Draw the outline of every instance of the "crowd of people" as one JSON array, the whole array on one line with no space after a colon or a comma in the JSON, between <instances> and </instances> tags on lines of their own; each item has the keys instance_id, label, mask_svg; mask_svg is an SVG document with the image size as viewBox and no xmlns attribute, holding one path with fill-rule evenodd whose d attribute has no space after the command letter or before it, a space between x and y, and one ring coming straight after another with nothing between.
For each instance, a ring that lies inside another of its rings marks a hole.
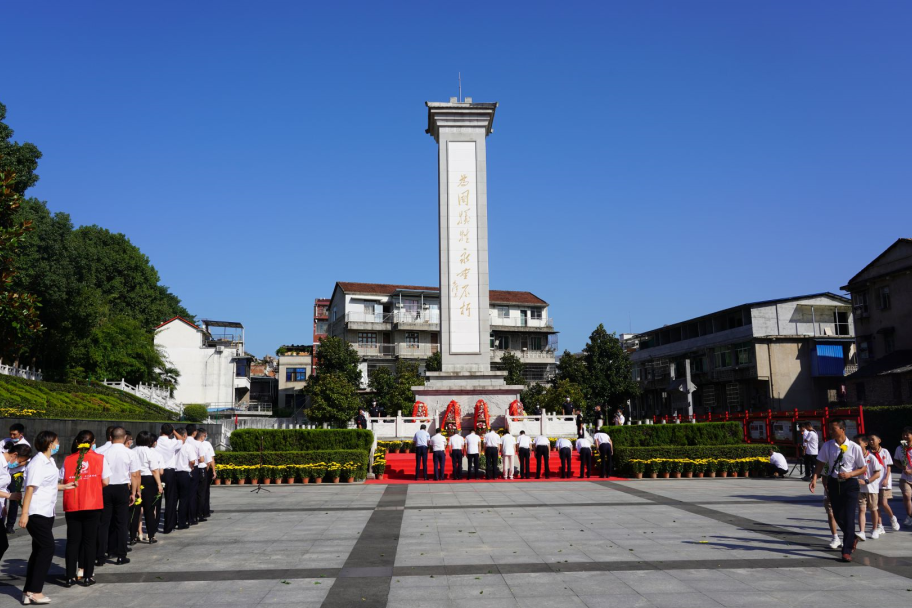
<instances>
[{"instance_id":1,"label":"crowd of people","mask_svg":"<svg viewBox=\"0 0 912 608\"><path fill-rule=\"evenodd\" d=\"M54 431L41 431L34 438L34 446L26 439L23 424L13 424L10 429L10 438L2 444L3 465L0 469L0 511L5 525L0 526L0 560L9 546L8 534L15 534L15 522L31 536L32 544L22 598L23 604L46 604L51 602L43 589L54 554L55 543L53 531L59 490L63 490L63 509L66 522L65 587L93 585L95 569L112 562L117 565L130 563L128 553L139 543L156 545L158 533L169 534L206 521L211 514L209 488L215 476L215 452L204 428L191 424L177 428L166 422L157 437L148 431L139 432L135 438L121 426L109 426L106 431L106 443L98 446L92 430L78 432L60 468L54 459L60 448L60 440Z\"/></svg>"},{"instance_id":2,"label":"crowd of people","mask_svg":"<svg viewBox=\"0 0 912 608\"><path fill-rule=\"evenodd\" d=\"M450 480L476 480L480 478L480 460L482 453L485 458L484 480L492 480L500 478L507 480L532 478L531 460L534 451L536 464L535 479L550 479L550 439L543 434L533 438L522 431L515 437L508 432L502 435L490 429L482 435L482 430L472 429L466 437L454 432L448 438L438 429L432 437L423 423L413 438L415 449L415 479L428 481L428 458L430 453L433 465L433 481L443 481L446 477L447 451L451 462ZM591 478L593 473L593 447L600 457L599 477L606 478L611 476L613 446L610 437L606 432L598 431L591 440L581 436L574 443L564 438L558 439L556 446L560 459L560 478L572 478L572 454L574 447L579 456L579 478ZM467 474L463 477L463 458L467 465ZM498 458L502 463L499 471Z\"/></svg>"}]
</instances>

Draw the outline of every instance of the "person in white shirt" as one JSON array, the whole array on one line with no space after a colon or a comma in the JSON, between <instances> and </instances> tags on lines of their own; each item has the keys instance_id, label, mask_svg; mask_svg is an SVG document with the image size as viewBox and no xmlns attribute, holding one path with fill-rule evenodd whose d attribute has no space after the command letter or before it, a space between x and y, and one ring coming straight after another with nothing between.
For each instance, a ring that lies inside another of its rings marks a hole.
<instances>
[{"instance_id":1,"label":"person in white shirt","mask_svg":"<svg viewBox=\"0 0 912 608\"><path fill-rule=\"evenodd\" d=\"M27 529L32 539L32 552L29 560L23 592L23 604L36 603L49 603L50 599L42 593L46 577L54 556L55 543L52 530L54 522L58 491L74 489L77 482L62 484L58 482L59 471L52 457L59 451L59 442L57 434L51 431L42 431L35 438L35 450L37 454L31 459L25 473L24 480L25 489L22 499L22 512L19 523L20 527Z\"/></svg>"},{"instance_id":2,"label":"person in white shirt","mask_svg":"<svg viewBox=\"0 0 912 608\"><path fill-rule=\"evenodd\" d=\"M462 480L462 462L466 440L457 432L450 436L448 443L450 448L450 453L452 464L452 479L457 480Z\"/></svg>"},{"instance_id":3,"label":"person in white shirt","mask_svg":"<svg viewBox=\"0 0 912 608\"><path fill-rule=\"evenodd\" d=\"M561 478L570 478L572 475L572 443L567 438L559 438L556 443L556 447L560 458L560 474Z\"/></svg>"},{"instance_id":4,"label":"person in white shirt","mask_svg":"<svg viewBox=\"0 0 912 608\"><path fill-rule=\"evenodd\" d=\"M22 445L30 447L29 443L25 437L25 427L20 423L14 423L9 428L9 438L0 445L0 449L5 450L7 445ZM7 534L13 534L15 529L14 525L17 519L19 502L18 500L8 500L8 512L5 518ZM25 466L15 466L9 471L10 475L14 476L18 473L24 473ZM21 490L20 484L16 484L17 490Z\"/></svg>"},{"instance_id":5,"label":"person in white shirt","mask_svg":"<svg viewBox=\"0 0 912 608\"><path fill-rule=\"evenodd\" d=\"M486 463L486 470L485 479L489 480L493 480L497 478L497 465L499 449L501 442L500 436L491 428L484 436L484 440Z\"/></svg>"},{"instance_id":6,"label":"person in white shirt","mask_svg":"<svg viewBox=\"0 0 912 608\"><path fill-rule=\"evenodd\" d=\"M601 430L594 435L595 445L600 457L600 472L599 474L601 478L610 478L612 467L613 445L610 436Z\"/></svg>"},{"instance_id":7,"label":"person in white shirt","mask_svg":"<svg viewBox=\"0 0 912 608\"><path fill-rule=\"evenodd\" d=\"M912 526L912 426L903 427L902 434L902 442L895 450L893 458L894 466L900 473L900 477L899 484L907 516L903 522L903 526Z\"/></svg>"},{"instance_id":8,"label":"person in white shirt","mask_svg":"<svg viewBox=\"0 0 912 608\"><path fill-rule=\"evenodd\" d=\"M511 434L507 433L501 437L501 450L503 466L503 478L511 480L514 478L514 465L516 445L516 440Z\"/></svg>"},{"instance_id":9,"label":"person in white shirt","mask_svg":"<svg viewBox=\"0 0 912 608\"><path fill-rule=\"evenodd\" d=\"M187 434L185 445L189 444L195 453L195 463L191 468L191 491L189 499L189 517L191 526L198 524L199 502L199 495L202 476L202 469L198 465L205 462L205 458L203 454L203 449L200 443L196 440L197 428L196 424L187 424L185 427Z\"/></svg>"},{"instance_id":10,"label":"person in white shirt","mask_svg":"<svg viewBox=\"0 0 912 608\"><path fill-rule=\"evenodd\" d=\"M579 473L579 478L591 478L592 474L592 467L591 463L592 459L591 441L583 437L577 439L575 447L579 455L580 462ZM570 477L572 477L572 473L571 471Z\"/></svg>"},{"instance_id":11,"label":"person in white shirt","mask_svg":"<svg viewBox=\"0 0 912 608\"><path fill-rule=\"evenodd\" d=\"M477 480L479 476L480 448L482 441L481 437L472 429L469 434L465 439L467 463L467 479Z\"/></svg>"},{"instance_id":12,"label":"person in white shirt","mask_svg":"<svg viewBox=\"0 0 912 608\"><path fill-rule=\"evenodd\" d=\"M415 469L415 480L418 481L423 472L424 480L428 481L427 467L428 453L428 446L430 437L426 430L426 425L422 424L418 432L416 432L413 438L415 449L416 466Z\"/></svg>"},{"instance_id":13,"label":"person in white shirt","mask_svg":"<svg viewBox=\"0 0 912 608\"><path fill-rule=\"evenodd\" d=\"M858 542L855 533L855 525L859 488L858 478L866 473L867 467L861 447L847 439L844 420L837 419L829 422L828 426L829 436L834 437L823 445L819 452L815 471L809 484L809 490L813 493L819 476L823 471L826 478L827 491L837 524L843 532L842 562L852 562L852 554Z\"/></svg>"},{"instance_id":14,"label":"person in white shirt","mask_svg":"<svg viewBox=\"0 0 912 608\"><path fill-rule=\"evenodd\" d=\"M785 456L778 452L778 451L770 447L769 454L769 461L767 465L767 472L770 477L777 477L777 473L780 478L784 478L788 472L788 465Z\"/></svg>"},{"instance_id":15,"label":"person in white shirt","mask_svg":"<svg viewBox=\"0 0 912 608\"><path fill-rule=\"evenodd\" d=\"M109 448L111 447L112 443L112 436L113 430L118 427L112 425L107 427L105 436L106 438L106 443L100 446L97 446L93 449L96 453L104 455Z\"/></svg>"},{"instance_id":16,"label":"person in white shirt","mask_svg":"<svg viewBox=\"0 0 912 608\"><path fill-rule=\"evenodd\" d=\"M163 467L162 480L164 488L164 513L163 534L170 534L174 529L177 523L178 490L176 480L175 464L176 456L183 446L183 442L174 437L174 428L169 422L161 425L161 433L157 441L155 448L163 460ZM156 507L160 509L161 499Z\"/></svg>"},{"instance_id":17,"label":"person in white shirt","mask_svg":"<svg viewBox=\"0 0 912 608\"><path fill-rule=\"evenodd\" d=\"M531 474L530 468L531 460L531 453L532 441L530 437L522 430L517 440L519 467L519 474L521 479L531 479Z\"/></svg>"},{"instance_id":18,"label":"person in white shirt","mask_svg":"<svg viewBox=\"0 0 912 608\"><path fill-rule=\"evenodd\" d=\"M622 410L618 409L614 417L614 425L619 426L623 426L626 420Z\"/></svg>"},{"instance_id":19,"label":"person in white shirt","mask_svg":"<svg viewBox=\"0 0 912 608\"><path fill-rule=\"evenodd\" d=\"M804 424L804 430L802 436L802 447L804 455L804 463L805 475L804 480L809 480L815 467L818 452L819 442L819 438L810 421Z\"/></svg>"},{"instance_id":20,"label":"person in white shirt","mask_svg":"<svg viewBox=\"0 0 912 608\"><path fill-rule=\"evenodd\" d=\"M112 444L103 454L111 472L109 485L110 509L106 503L99 530L100 549L97 553L98 560L95 565L104 565L104 554L117 557L116 564L121 565L131 562L126 554L129 541L129 508L139 496L140 478L139 460L126 445L128 432L121 427L115 427L111 434Z\"/></svg>"},{"instance_id":21,"label":"person in white shirt","mask_svg":"<svg viewBox=\"0 0 912 608\"><path fill-rule=\"evenodd\" d=\"M200 508L200 521L205 521L211 516L213 512L211 508L211 486L215 478L216 468L215 456L215 451L208 438L208 433L203 429L197 431L202 433L201 446L203 454L206 460L206 465L202 474L202 482L204 487L204 491Z\"/></svg>"},{"instance_id":22,"label":"person in white shirt","mask_svg":"<svg viewBox=\"0 0 912 608\"><path fill-rule=\"evenodd\" d=\"M133 519L131 527L131 546L139 542L140 532L140 513L142 513L145 524L149 545L158 542L155 538L158 528L158 521L155 517L156 496L160 496L163 492L161 477L162 462L159 453L152 447L156 439L147 431L141 431L136 437L136 446L133 451L138 461L141 487L140 506L133 506Z\"/></svg>"},{"instance_id":23,"label":"person in white shirt","mask_svg":"<svg viewBox=\"0 0 912 608\"><path fill-rule=\"evenodd\" d=\"M5 516L7 505L10 501L21 501L21 493L12 484L12 476L11 471L15 468L23 467L27 464L32 451L29 445L11 445L0 452L0 517ZM5 525L0 527L0 561L9 546Z\"/></svg>"},{"instance_id":24,"label":"person in white shirt","mask_svg":"<svg viewBox=\"0 0 912 608\"><path fill-rule=\"evenodd\" d=\"M436 432L430 439L429 444L432 451L433 471L433 475L434 481L443 481L445 474L446 450L447 441L438 428Z\"/></svg>"},{"instance_id":25,"label":"person in white shirt","mask_svg":"<svg viewBox=\"0 0 912 608\"><path fill-rule=\"evenodd\" d=\"M181 442L182 446L175 459L175 476L178 492L178 513L176 530L188 529L190 525L192 478L192 472L199 460L199 453L197 449L192 443L188 443L189 438L186 428L174 428L176 439Z\"/></svg>"},{"instance_id":26,"label":"person in white shirt","mask_svg":"<svg viewBox=\"0 0 912 608\"><path fill-rule=\"evenodd\" d=\"M542 472L542 465L544 460L545 479L550 479L550 441L548 437L544 435L539 435L534 440L536 463L536 479L540 479Z\"/></svg>"},{"instance_id":27,"label":"person in white shirt","mask_svg":"<svg viewBox=\"0 0 912 608\"><path fill-rule=\"evenodd\" d=\"M859 532L856 537L862 541L866 541L866 511L870 510L872 515L872 539L878 539L880 535L879 526L879 515L877 507L880 482L883 475L883 467L868 449L868 440L866 436L859 435L855 437L855 441L862 449L866 464L866 471L862 478L859 490L858 504L859 508L858 512Z\"/></svg>"},{"instance_id":28,"label":"person in white shirt","mask_svg":"<svg viewBox=\"0 0 912 608\"><path fill-rule=\"evenodd\" d=\"M214 455L214 450L210 452L211 446L207 440L208 434L205 428L198 426L194 438L200 454L200 460L196 466L195 474L199 477L196 488L196 511L191 513L191 524L194 520L199 523L205 523L208 519L209 511L208 501L210 480L208 474Z\"/></svg>"},{"instance_id":29,"label":"person in white shirt","mask_svg":"<svg viewBox=\"0 0 912 608\"><path fill-rule=\"evenodd\" d=\"M891 468L893 461L888 450L882 447L880 436L874 435L869 435L869 451L876 457L883 468L882 480L879 491L878 503L880 508L886 514L886 518L881 518L881 534L884 534L883 523L884 519L890 522L891 528L895 531L900 530L900 525L889 504L889 501L892 497L892 479Z\"/></svg>"}]
</instances>

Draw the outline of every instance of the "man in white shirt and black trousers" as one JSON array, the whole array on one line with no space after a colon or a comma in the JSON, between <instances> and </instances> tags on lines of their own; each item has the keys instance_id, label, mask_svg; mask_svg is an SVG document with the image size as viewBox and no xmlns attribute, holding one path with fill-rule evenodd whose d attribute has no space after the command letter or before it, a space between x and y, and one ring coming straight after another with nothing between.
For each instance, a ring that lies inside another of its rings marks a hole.
<instances>
[{"instance_id":1,"label":"man in white shirt and black trousers","mask_svg":"<svg viewBox=\"0 0 912 608\"><path fill-rule=\"evenodd\" d=\"M197 465L204 459L202 455L202 448L200 444L195 438L197 432L197 428L195 424L187 424L185 428L187 436L184 447L189 446L193 450L194 462L196 463L191 469L191 489L189 499L189 511L190 525L198 525L199 498L199 491L202 475L202 471Z\"/></svg>"},{"instance_id":2,"label":"man in white shirt and black trousers","mask_svg":"<svg viewBox=\"0 0 912 608\"><path fill-rule=\"evenodd\" d=\"M534 441L537 468L536 475L536 479L540 479L542 471L542 461L544 460L545 479L550 479L550 468L549 464L550 458L550 441L546 435L538 435Z\"/></svg>"},{"instance_id":3,"label":"man in white shirt and black trousers","mask_svg":"<svg viewBox=\"0 0 912 608\"><path fill-rule=\"evenodd\" d=\"M493 480L497 479L497 466L499 450L501 443L500 437L492 428L485 434L484 439L486 462L486 471L485 478L489 480Z\"/></svg>"},{"instance_id":4,"label":"man in white shirt and black trousers","mask_svg":"<svg viewBox=\"0 0 912 608\"><path fill-rule=\"evenodd\" d=\"M452 462L452 479L457 480L462 480L462 462L466 440L457 432L450 437L448 442L450 449L450 455Z\"/></svg>"},{"instance_id":5,"label":"man in white shirt and black trousers","mask_svg":"<svg viewBox=\"0 0 912 608\"><path fill-rule=\"evenodd\" d=\"M172 532L177 524L178 489L176 482L175 462L176 456L183 446L183 442L174 438L174 428L169 422L161 425L161 434L157 441L155 448L163 460L163 470L162 481L164 485L164 495L159 504L164 503L163 533L168 534Z\"/></svg>"},{"instance_id":6,"label":"man in white shirt and black trousers","mask_svg":"<svg viewBox=\"0 0 912 608\"><path fill-rule=\"evenodd\" d=\"M111 446L103 453L111 474L109 485L110 511L106 508L103 513L99 531L98 555L96 566L104 565L103 555L107 552L117 557L117 565L129 563L127 552L129 538L129 508L139 494L140 482L139 473L140 469L138 460L134 458L129 449L125 446L126 432L122 427L115 427L111 433ZM108 529L109 521L112 538L108 538ZM109 518L108 522L103 519L107 513Z\"/></svg>"},{"instance_id":7,"label":"man in white shirt and black trousers","mask_svg":"<svg viewBox=\"0 0 912 608\"><path fill-rule=\"evenodd\" d=\"M611 474L613 449L613 445L608 434L600 430L595 434L593 438L600 457L600 478L608 478Z\"/></svg>"},{"instance_id":8,"label":"man in white shirt and black trousers","mask_svg":"<svg viewBox=\"0 0 912 608\"><path fill-rule=\"evenodd\" d=\"M175 476L179 501L176 530L183 530L190 528L190 517L192 482L192 472L199 459L198 450L191 444L187 443L188 437L186 428L176 428L175 433L176 438L181 444L181 448L175 458Z\"/></svg>"},{"instance_id":9,"label":"man in white shirt and black trousers","mask_svg":"<svg viewBox=\"0 0 912 608\"><path fill-rule=\"evenodd\" d=\"M531 450L532 442L530 437L522 430L517 440L520 478L523 479L531 479L531 474L530 468L531 460Z\"/></svg>"},{"instance_id":10,"label":"man in white shirt and black trousers","mask_svg":"<svg viewBox=\"0 0 912 608\"><path fill-rule=\"evenodd\" d=\"M423 468L424 481L428 480L427 470L428 448L430 437L426 430L426 424L421 424L419 431L413 436L413 441L415 448L416 465L415 476L416 481L418 481Z\"/></svg>"},{"instance_id":11,"label":"man in white shirt and black trousers","mask_svg":"<svg viewBox=\"0 0 912 608\"><path fill-rule=\"evenodd\" d=\"M430 439L430 447L432 451L433 471L433 475L434 481L443 481L445 475L446 449L447 441L438 428L436 432Z\"/></svg>"},{"instance_id":12,"label":"man in white shirt and black trousers","mask_svg":"<svg viewBox=\"0 0 912 608\"><path fill-rule=\"evenodd\" d=\"M802 434L802 447L804 455L804 466L805 480L809 480L815 467L819 448L819 439L817 434L810 422L804 422L804 430Z\"/></svg>"},{"instance_id":13,"label":"man in white shirt and black trousers","mask_svg":"<svg viewBox=\"0 0 912 608\"><path fill-rule=\"evenodd\" d=\"M194 518L198 523L206 522L209 515L209 471L211 459L209 452L210 445L207 440L207 433L206 429L198 426L195 438L200 454L200 460L196 467L199 478L197 489L197 509Z\"/></svg>"},{"instance_id":14,"label":"man in white shirt and black trousers","mask_svg":"<svg viewBox=\"0 0 912 608\"><path fill-rule=\"evenodd\" d=\"M473 428L465 439L467 459L467 474L466 479L473 479L477 480L479 476L480 448L482 439Z\"/></svg>"},{"instance_id":15,"label":"man in white shirt and black trousers","mask_svg":"<svg viewBox=\"0 0 912 608\"><path fill-rule=\"evenodd\" d=\"M809 485L809 490L813 493L816 486L817 478L825 471L827 491L837 524L844 534L842 553L842 562L852 562L852 553L858 541L855 530L855 524L858 510L859 478L864 476L867 470L867 465L861 446L847 439L844 420L835 419L828 423L829 435L834 438L825 443L818 453L816 468Z\"/></svg>"},{"instance_id":16,"label":"man in white shirt and black trousers","mask_svg":"<svg viewBox=\"0 0 912 608\"><path fill-rule=\"evenodd\" d=\"M591 442L584 437L579 437L576 442L576 448L579 455L580 462L579 475L581 479L585 477L589 479L592 475L592 468L591 463L592 457ZM570 476L572 477L572 472Z\"/></svg>"},{"instance_id":17,"label":"man in white shirt and black trousers","mask_svg":"<svg viewBox=\"0 0 912 608\"><path fill-rule=\"evenodd\" d=\"M557 448L560 460L560 472L561 478L570 478L572 475L572 444L567 438L559 438L556 443L556 448Z\"/></svg>"}]
</instances>

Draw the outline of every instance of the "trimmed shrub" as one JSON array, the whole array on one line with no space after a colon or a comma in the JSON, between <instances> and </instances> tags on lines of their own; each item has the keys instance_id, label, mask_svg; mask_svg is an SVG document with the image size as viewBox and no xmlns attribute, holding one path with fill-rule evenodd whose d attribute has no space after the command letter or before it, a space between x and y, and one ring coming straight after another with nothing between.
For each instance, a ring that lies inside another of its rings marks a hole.
<instances>
[{"instance_id":1,"label":"trimmed shrub","mask_svg":"<svg viewBox=\"0 0 912 608\"><path fill-rule=\"evenodd\" d=\"M286 476L289 471L293 472L304 465L308 465L308 470L313 471L317 469L324 471L321 478L326 475L326 470L336 465L340 468L351 462L353 466L350 475L356 479L364 479L367 473L369 452L364 450L313 450L315 451L255 452L216 452L216 471L223 467L241 478L246 477L253 479L262 462L262 475ZM236 474L234 467L241 467L240 472ZM317 465L311 469L309 465Z\"/></svg>"},{"instance_id":2,"label":"trimmed shrub","mask_svg":"<svg viewBox=\"0 0 912 608\"><path fill-rule=\"evenodd\" d=\"M902 427L912 426L912 405L901 405L899 406L880 406L864 407L863 412L866 434L876 434L881 438L882 444L892 454L900 443Z\"/></svg>"},{"instance_id":3,"label":"trimmed shrub","mask_svg":"<svg viewBox=\"0 0 912 608\"><path fill-rule=\"evenodd\" d=\"M318 450L362 450L369 452L373 444L373 434L370 430L356 429L240 429L232 432L230 438L232 450L240 452L259 452L262 438L262 450L270 452L294 452Z\"/></svg>"},{"instance_id":4,"label":"trimmed shrub","mask_svg":"<svg viewBox=\"0 0 912 608\"><path fill-rule=\"evenodd\" d=\"M198 423L204 421L208 416L208 411L205 405L197 404L187 404L183 410L183 418L188 421Z\"/></svg>"},{"instance_id":5,"label":"trimmed shrub","mask_svg":"<svg viewBox=\"0 0 912 608\"><path fill-rule=\"evenodd\" d=\"M614 466L617 471L632 472L628 462L632 459L644 460L659 459L736 459L756 457L768 457L771 446L778 451L777 447L766 444L742 444L740 445L701 446L671 446L649 447L616 447L614 455Z\"/></svg>"},{"instance_id":6,"label":"trimmed shrub","mask_svg":"<svg viewBox=\"0 0 912 608\"><path fill-rule=\"evenodd\" d=\"M744 440L742 422L709 422L703 423L660 424L629 426L603 426L601 430L610 435L613 444L618 447L679 446L712 446L741 444Z\"/></svg>"}]
</instances>

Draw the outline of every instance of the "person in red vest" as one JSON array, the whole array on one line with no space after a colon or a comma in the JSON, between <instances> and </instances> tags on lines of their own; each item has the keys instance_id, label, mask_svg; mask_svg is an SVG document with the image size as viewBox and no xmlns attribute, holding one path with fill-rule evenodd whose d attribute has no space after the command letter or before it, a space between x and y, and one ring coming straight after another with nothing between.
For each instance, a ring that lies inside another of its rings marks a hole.
<instances>
[{"instance_id":1,"label":"person in red vest","mask_svg":"<svg viewBox=\"0 0 912 608\"><path fill-rule=\"evenodd\" d=\"M64 465L59 472L62 483L68 483L76 481L77 463L81 469L77 487L73 489L65 490L63 494L63 504L67 526L66 565L66 586L71 587L77 584L77 568L83 569L82 584L87 587L96 583L93 577L96 557L97 536L103 509L103 488L109 484L110 472L104 456L94 451L95 438L91 430L82 430L73 441L70 455L65 458ZM84 456L79 464L81 454Z\"/></svg>"}]
</instances>

